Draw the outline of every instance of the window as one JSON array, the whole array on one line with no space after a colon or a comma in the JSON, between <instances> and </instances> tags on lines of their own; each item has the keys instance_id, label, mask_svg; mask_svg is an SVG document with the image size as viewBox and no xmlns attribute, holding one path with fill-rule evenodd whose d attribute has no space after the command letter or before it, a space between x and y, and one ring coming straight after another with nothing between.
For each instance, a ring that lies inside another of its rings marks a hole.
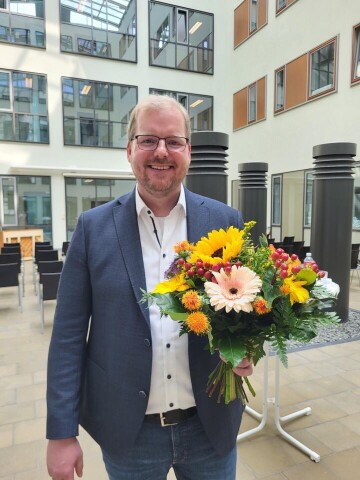
<instances>
[{"instance_id":1,"label":"window","mask_svg":"<svg viewBox=\"0 0 360 480\"><path fill-rule=\"evenodd\" d=\"M99 147L125 148L127 144L127 125L130 114L137 102L137 87L96 81L70 78L62 78L62 93L64 128L64 145L71 145Z\"/></svg>"},{"instance_id":2,"label":"window","mask_svg":"<svg viewBox=\"0 0 360 480\"><path fill-rule=\"evenodd\" d=\"M275 71L275 94L274 113L280 113L318 98L324 95L332 93L336 91L337 49L337 36L310 51L301 55Z\"/></svg>"},{"instance_id":3,"label":"window","mask_svg":"<svg viewBox=\"0 0 360 480\"><path fill-rule=\"evenodd\" d=\"M192 132L193 131L213 130L213 97L195 94L155 89L150 89L150 93L153 94L167 95L173 97L186 108L189 114Z\"/></svg>"},{"instance_id":4,"label":"window","mask_svg":"<svg viewBox=\"0 0 360 480\"><path fill-rule=\"evenodd\" d=\"M360 23L353 28L353 42L352 65L352 73L351 82L354 83L360 82Z\"/></svg>"},{"instance_id":5,"label":"window","mask_svg":"<svg viewBox=\"0 0 360 480\"><path fill-rule=\"evenodd\" d=\"M48 241L52 241L52 225L51 202L51 194L50 177L28 176L0 176L0 222L2 226L31 227L42 228L44 232L44 240Z\"/></svg>"},{"instance_id":6,"label":"window","mask_svg":"<svg viewBox=\"0 0 360 480\"><path fill-rule=\"evenodd\" d=\"M150 30L150 65L155 66L178 69L200 73L213 74L213 41L214 19L213 15L194 10L177 7L154 1L149 1L149 8Z\"/></svg>"},{"instance_id":7,"label":"window","mask_svg":"<svg viewBox=\"0 0 360 480\"><path fill-rule=\"evenodd\" d=\"M266 117L266 76L237 92L233 96L233 129L236 130L265 119Z\"/></svg>"},{"instance_id":8,"label":"window","mask_svg":"<svg viewBox=\"0 0 360 480\"><path fill-rule=\"evenodd\" d=\"M16 71L8 71L2 70L0 73L0 141L11 141L41 143L49 143L47 101L47 91L46 76Z\"/></svg>"},{"instance_id":9,"label":"window","mask_svg":"<svg viewBox=\"0 0 360 480\"><path fill-rule=\"evenodd\" d=\"M312 200L313 186L313 177L314 179L312 172L308 171L305 171L305 181L304 190L305 188L304 197L304 227L311 227Z\"/></svg>"},{"instance_id":10,"label":"window","mask_svg":"<svg viewBox=\"0 0 360 480\"><path fill-rule=\"evenodd\" d=\"M284 80L285 70L286 69L282 68L275 72L275 111L278 111L283 110L284 106Z\"/></svg>"},{"instance_id":11,"label":"window","mask_svg":"<svg viewBox=\"0 0 360 480\"><path fill-rule=\"evenodd\" d=\"M290 6L298 0L276 0L276 14L281 13Z\"/></svg>"},{"instance_id":12,"label":"window","mask_svg":"<svg viewBox=\"0 0 360 480\"><path fill-rule=\"evenodd\" d=\"M61 42L60 47L62 52L70 52L85 55L133 62L137 62L136 42L132 42L136 37L136 0L60 0L61 12Z\"/></svg>"},{"instance_id":13,"label":"window","mask_svg":"<svg viewBox=\"0 0 360 480\"><path fill-rule=\"evenodd\" d=\"M251 36L267 24L267 0L245 0L234 10L234 48L236 47L245 41Z\"/></svg>"},{"instance_id":14,"label":"window","mask_svg":"<svg viewBox=\"0 0 360 480\"><path fill-rule=\"evenodd\" d=\"M310 85L309 96L314 96L325 92L334 88L334 68L335 56L334 52L335 42L332 42L310 53Z\"/></svg>"},{"instance_id":15,"label":"window","mask_svg":"<svg viewBox=\"0 0 360 480\"><path fill-rule=\"evenodd\" d=\"M105 203L132 190L135 186L136 181L132 178L126 179L96 178L65 177L66 208L66 216L67 240L70 241L76 225L79 215L84 211Z\"/></svg>"},{"instance_id":16,"label":"window","mask_svg":"<svg viewBox=\"0 0 360 480\"><path fill-rule=\"evenodd\" d=\"M0 27L0 42L4 42L22 45L27 45L40 48L45 48L45 33L44 10L44 0L21 1L17 0L0 0L0 20L2 24Z\"/></svg>"},{"instance_id":17,"label":"window","mask_svg":"<svg viewBox=\"0 0 360 480\"><path fill-rule=\"evenodd\" d=\"M281 225L281 208L282 186L282 175L272 175L272 187L271 191L272 197L271 209L272 219L272 225L279 226Z\"/></svg>"}]
</instances>

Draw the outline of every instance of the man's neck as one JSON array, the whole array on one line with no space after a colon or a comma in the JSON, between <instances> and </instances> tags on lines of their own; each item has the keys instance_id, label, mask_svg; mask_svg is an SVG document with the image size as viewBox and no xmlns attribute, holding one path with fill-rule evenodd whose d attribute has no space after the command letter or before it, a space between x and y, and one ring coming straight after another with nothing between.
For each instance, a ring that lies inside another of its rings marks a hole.
<instances>
[{"instance_id":1,"label":"man's neck","mask_svg":"<svg viewBox=\"0 0 360 480\"><path fill-rule=\"evenodd\" d=\"M144 203L148 206L156 217L164 217L168 216L171 211L176 205L179 199L180 191L177 193L173 193L168 196L156 197L152 195L145 195L139 191L139 196L143 199Z\"/></svg>"}]
</instances>

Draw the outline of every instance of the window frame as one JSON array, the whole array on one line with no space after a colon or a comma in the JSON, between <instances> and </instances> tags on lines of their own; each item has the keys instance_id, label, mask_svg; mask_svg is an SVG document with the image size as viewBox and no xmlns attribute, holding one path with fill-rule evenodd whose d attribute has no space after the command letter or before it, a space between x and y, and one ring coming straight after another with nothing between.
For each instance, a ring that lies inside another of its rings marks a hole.
<instances>
[{"instance_id":1,"label":"window frame","mask_svg":"<svg viewBox=\"0 0 360 480\"><path fill-rule=\"evenodd\" d=\"M281 174L273 174L271 177L271 226L281 227L282 223L282 191L283 175ZM279 194L277 199L276 199L279 203L278 207L279 217L279 223L275 223L274 220L274 213L276 210L274 207L275 200L274 193L275 189L274 188L274 184L276 179L279 179Z\"/></svg>"},{"instance_id":2,"label":"window frame","mask_svg":"<svg viewBox=\"0 0 360 480\"><path fill-rule=\"evenodd\" d=\"M275 113L283 111L285 107L285 97L286 75L286 69L284 65L276 70L275 69L274 78L274 111ZM277 84L278 74L283 71L282 97L282 106L278 108L278 82Z\"/></svg>"},{"instance_id":3,"label":"window frame","mask_svg":"<svg viewBox=\"0 0 360 480\"><path fill-rule=\"evenodd\" d=\"M352 52L351 73L351 85L360 84L360 23L359 23L353 27L352 40ZM359 75L355 75L357 70L359 70Z\"/></svg>"},{"instance_id":4,"label":"window frame","mask_svg":"<svg viewBox=\"0 0 360 480\"><path fill-rule=\"evenodd\" d=\"M333 38L314 48L308 52L308 90L307 94L308 100L314 99L327 94L336 90L337 80L337 37L333 37ZM320 87L312 93L311 88L312 66L312 56L317 52L329 46L333 43L333 50L334 54L333 61L333 82L331 86L327 85L323 87Z\"/></svg>"}]
</instances>

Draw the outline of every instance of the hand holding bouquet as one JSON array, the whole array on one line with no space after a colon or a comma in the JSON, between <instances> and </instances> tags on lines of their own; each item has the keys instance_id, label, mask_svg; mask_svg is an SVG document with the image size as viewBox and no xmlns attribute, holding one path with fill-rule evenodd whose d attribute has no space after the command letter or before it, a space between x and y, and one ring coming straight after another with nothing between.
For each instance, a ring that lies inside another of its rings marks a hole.
<instances>
[{"instance_id":1,"label":"hand holding bouquet","mask_svg":"<svg viewBox=\"0 0 360 480\"><path fill-rule=\"evenodd\" d=\"M194 244L184 241L174 245L176 256L166 275L167 280L158 284L151 293L143 292L143 300L158 306L161 313L169 315L172 319L181 323L180 334L186 333L207 336L210 353L219 352L221 358L216 368L209 376L207 391L210 397L216 393L218 402L223 398L226 404L239 397L245 404L248 400L244 385L244 381L252 395L256 395L247 377L240 377L232 370L245 358L252 359L255 365L265 355L264 342L270 343L284 365L287 366L286 341L290 339L307 342L316 336L318 326L336 323L340 320L335 313L328 310L334 306L336 298L316 281L322 276L316 263L304 268L296 255L289 255L282 250L268 245L265 236L261 236L259 245L256 249L250 238L250 230L256 222L247 222L243 231L231 226L226 230L214 230Z\"/></svg>"}]
</instances>

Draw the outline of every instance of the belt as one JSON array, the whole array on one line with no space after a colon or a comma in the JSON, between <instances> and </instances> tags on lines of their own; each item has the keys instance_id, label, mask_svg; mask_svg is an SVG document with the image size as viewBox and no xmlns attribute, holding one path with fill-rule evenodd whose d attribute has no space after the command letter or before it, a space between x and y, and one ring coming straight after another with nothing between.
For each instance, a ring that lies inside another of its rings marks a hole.
<instances>
[{"instance_id":1,"label":"belt","mask_svg":"<svg viewBox=\"0 0 360 480\"><path fill-rule=\"evenodd\" d=\"M184 421L189 418L193 416L197 413L197 407L191 407L185 410L179 409L172 410L157 414L151 414L145 415L144 421L150 423L160 424L162 427L166 426L175 425Z\"/></svg>"}]
</instances>

